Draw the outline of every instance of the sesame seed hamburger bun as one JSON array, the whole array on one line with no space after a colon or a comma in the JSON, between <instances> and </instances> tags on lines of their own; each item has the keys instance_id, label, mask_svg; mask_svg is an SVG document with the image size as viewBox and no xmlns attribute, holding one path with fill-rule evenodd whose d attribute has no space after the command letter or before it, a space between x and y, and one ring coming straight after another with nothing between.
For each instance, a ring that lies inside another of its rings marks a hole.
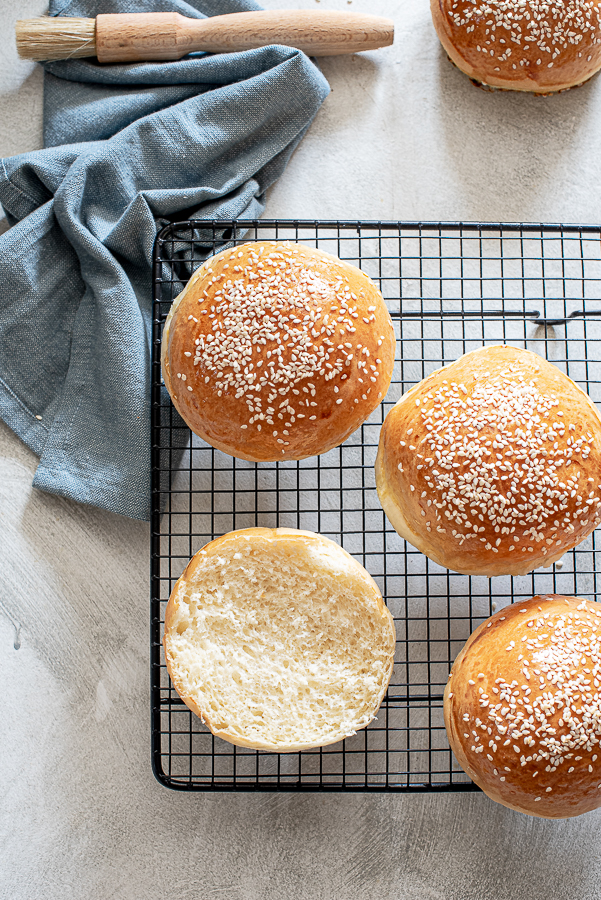
<instances>
[{"instance_id":1,"label":"sesame seed hamburger bun","mask_svg":"<svg viewBox=\"0 0 601 900\"><path fill-rule=\"evenodd\" d=\"M392 673L396 638L393 620L373 579L359 563L333 541L311 532L288 529L251 528L232 532L209 543L194 556L173 589L165 615L164 647L168 671L180 697L214 734L236 745L274 752L291 752L338 742L371 722L384 697Z\"/></svg>"},{"instance_id":2,"label":"sesame seed hamburger bun","mask_svg":"<svg viewBox=\"0 0 601 900\"><path fill-rule=\"evenodd\" d=\"M488 86L507 90L526 91L545 94L564 90L583 83L601 68L601 17L599 0L566 0L562 3L550 4L533 0L430 0L434 27L443 46L453 63L473 80Z\"/></svg>"},{"instance_id":3,"label":"sesame seed hamburger bun","mask_svg":"<svg viewBox=\"0 0 601 900\"><path fill-rule=\"evenodd\" d=\"M383 510L398 533L431 559L445 567L467 575L523 575L542 565L549 566L591 533L601 520L601 418L590 397L559 369L530 351L499 345L475 350L437 371L408 391L388 413L381 431L376 467L376 484Z\"/></svg>"},{"instance_id":4,"label":"sesame seed hamburger bun","mask_svg":"<svg viewBox=\"0 0 601 900\"><path fill-rule=\"evenodd\" d=\"M254 461L301 459L336 447L358 428L380 403L390 384L394 361L395 341L391 319L381 294L366 274L355 267L323 251L287 242L258 242L227 249L204 262L174 302L165 325L162 343L162 368L165 384L179 413L193 431L212 446L238 458Z\"/></svg>"},{"instance_id":5,"label":"sesame seed hamburger bun","mask_svg":"<svg viewBox=\"0 0 601 900\"><path fill-rule=\"evenodd\" d=\"M536 817L567 818L601 807L601 604L581 599L550 594L520 602L499 611L474 631L455 661L444 695L444 716L450 746L464 771L490 798L510 808Z\"/></svg>"}]
</instances>

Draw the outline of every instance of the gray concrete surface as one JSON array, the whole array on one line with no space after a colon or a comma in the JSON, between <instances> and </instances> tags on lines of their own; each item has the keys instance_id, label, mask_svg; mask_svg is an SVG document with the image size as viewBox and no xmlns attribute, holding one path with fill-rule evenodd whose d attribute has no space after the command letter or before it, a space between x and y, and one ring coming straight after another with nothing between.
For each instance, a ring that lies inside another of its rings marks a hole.
<instances>
[{"instance_id":1,"label":"gray concrete surface","mask_svg":"<svg viewBox=\"0 0 601 900\"><path fill-rule=\"evenodd\" d=\"M545 822L507 811L481 796L181 795L158 786L150 771L148 695L148 527L34 491L30 485L37 460L4 426L0 424L0 499L1 833L0 897L15 900L113 900L185 900L226 897L230 900L359 900L376 897L386 900L590 900L601 897L601 810L573 821ZM431 27L427 0L321 0L321 8L349 8L391 15L398 25L395 47L357 58L324 60L321 65L334 90L280 182L272 189L267 209L269 216L594 222L601 218L601 79L559 97L545 99L479 92L446 61ZM17 61L12 44L13 19L43 11L42 1L0 2L0 157L41 146L41 71L33 65ZM315 0L269 0L266 7L313 6Z\"/></svg>"}]
</instances>

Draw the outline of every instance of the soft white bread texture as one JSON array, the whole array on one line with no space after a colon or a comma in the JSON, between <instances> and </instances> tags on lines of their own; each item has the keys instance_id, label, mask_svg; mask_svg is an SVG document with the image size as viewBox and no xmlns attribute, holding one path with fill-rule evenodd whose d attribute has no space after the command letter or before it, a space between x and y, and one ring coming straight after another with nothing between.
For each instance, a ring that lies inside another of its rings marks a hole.
<instances>
[{"instance_id":1,"label":"soft white bread texture","mask_svg":"<svg viewBox=\"0 0 601 900\"><path fill-rule=\"evenodd\" d=\"M376 585L364 568L336 543L314 533L289 529L252 528L229 533L207 545L194 556L173 590L166 610L164 640L167 668L177 692L190 709L218 736L240 746L275 752L296 751L334 743L365 727L374 717L382 701L392 673L395 645L395 626Z\"/></svg>"},{"instance_id":2,"label":"soft white bread texture","mask_svg":"<svg viewBox=\"0 0 601 900\"><path fill-rule=\"evenodd\" d=\"M444 695L444 716L450 745L463 770L492 799L512 809L537 817L554 818L571 817L601 807L601 605L581 598L547 595L521 601L501 610L475 630L456 659Z\"/></svg>"},{"instance_id":3,"label":"soft white bread texture","mask_svg":"<svg viewBox=\"0 0 601 900\"><path fill-rule=\"evenodd\" d=\"M376 467L377 491L386 515L399 534L428 557L445 567L467 575L520 575L551 564L591 533L601 520L601 417L588 395L556 367L530 351L499 345L475 350L429 376L405 394L387 415L381 431Z\"/></svg>"},{"instance_id":4,"label":"soft white bread texture","mask_svg":"<svg viewBox=\"0 0 601 900\"><path fill-rule=\"evenodd\" d=\"M389 388L394 363L395 341L391 319L379 290L363 271L323 251L288 242L258 242L224 250L203 263L174 302L165 325L162 342L162 370L165 384L179 413L193 431L212 446L235 457L253 461L300 459L326 452L346 440L378 406Z\"/></svg>"},{"instance_id":5,"label":"soft white bread texture","mask_svg":"<svg viewBox=\"0 0 601 900\"><path fill-rule=\"evenodd\" d=\"M546 94L564 90L583 83L601 68L601 8L599 0L564 0L560 3L550 4L534 0L430 0L434 27L443 46L453 63L474 81L495 88Z\"/></svg>"}]
</instances>

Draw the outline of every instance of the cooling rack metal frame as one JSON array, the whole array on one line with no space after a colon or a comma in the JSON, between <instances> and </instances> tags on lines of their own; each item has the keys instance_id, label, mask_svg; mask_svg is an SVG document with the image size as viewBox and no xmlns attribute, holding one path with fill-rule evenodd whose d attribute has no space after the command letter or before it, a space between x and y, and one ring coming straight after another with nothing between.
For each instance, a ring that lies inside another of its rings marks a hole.
<instances>
[{"instance_id":1,"label":"cooling rack metal frame","mask_svg":"<svg viewBox=\"0 0 601 900\"><path fill-rule=\"evenodd\" d=\"M504 342L534 350L560 367L601 404L601 229L597 226L477 223L265 220L174 222L162 228L155 243L152 386L151 659L152 764L156 779L171 789L194 791L464 791L477 789L457 765L447 744L441 699L450 666L472 630L496 608L539 593L564 593L599 599L601 589L600 540L597 532L563 558L563 562L523 577L467 577L442 569L403 541L388 524L377 500L373 468L381 422L401 394L432 371L475 347ZM378 716L370 726L342 743L306 752L280 755L241 749L212 736L176 695L166 672L161 643L165 609L171 589L192 555L212 538L233 529L255 525L298 527L320 532L342 544L375 578L396 621L397 641L394 675ZM320 247L361 267L377 282L390 309L397 337L397 359L391 387L382 405L344 445L324 455L297 462L255 464L228 457L192 436L171 405L160 377L160 335L170 304L202 260L227 246L262 239L292 240Z\"/></svg>"}]
</instances>

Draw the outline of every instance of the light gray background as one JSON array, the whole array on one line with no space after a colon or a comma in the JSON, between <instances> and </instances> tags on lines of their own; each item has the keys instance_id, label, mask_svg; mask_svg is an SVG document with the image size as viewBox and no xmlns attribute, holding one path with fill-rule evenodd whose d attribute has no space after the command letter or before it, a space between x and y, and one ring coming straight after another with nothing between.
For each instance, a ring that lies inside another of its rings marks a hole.
<instances>
[{"instance_id":1,"label":"light gray background","mask_svg":"<svg viewBox=\"0 0 601 900\"><path fill-rule=\"evenodd\" d=\"M391 900L563 898L577 900L601 897L601 810L573 821L545 822L505 810L482 796L182 795L160 788L150 771L148 695L148 526L31 490L36 458L0 424L0 625L2 772L0 897L12 900L90 898L134 900L226 897L230 900L356 900L375 897ZM334 90L269 199L265 215L278 217L597 222L601 219L601 79L551 99L479 91L446 60L432 28L426 0L264 0L267 7L339 8L390 15L396 22L395 47L358 57L324 59L321 65ZM42 80L40 67L17 60L12 37L15 18L43 13L44 2L0 0L0 157L41 147Z\"/></svg>"}]
</instances>

